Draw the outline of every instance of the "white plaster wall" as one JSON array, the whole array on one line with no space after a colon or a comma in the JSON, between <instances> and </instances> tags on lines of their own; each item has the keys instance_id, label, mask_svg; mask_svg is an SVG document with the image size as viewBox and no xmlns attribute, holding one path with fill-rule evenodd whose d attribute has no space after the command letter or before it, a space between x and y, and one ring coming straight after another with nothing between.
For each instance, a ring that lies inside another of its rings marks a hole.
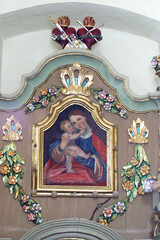
<instances>
[{"instance_id":1,"label":"white plaster wall","mask_svg":"<svg viewBox=\"0 0 160 240\"><path fill-rule=\"evenodd\" d=\"M97 0L74 0L74 2L91 3L102 5L106 5L115 7L123 9L144 15L154 19L160 20L160 16L159 12L160 6L160 1L158 0ZM30 7L47 4L50 3L58 3L69 2L73 2L73 0L27 0L29 1L23 0L0 0L0 14L5 14L3 13L11 12L16 10Z\"/></svg>"},{"instance_id":2,"label":"white plaster wall","mask_svg":"<svg viewBox=\"0 0 160 240\"><path fill-rule=\"evenodd\" d=\"M141 37L131 34L110 29L103 28L102 31L103 35L103 39L100 44L96 44L92 48L95 53L99 54L108 59L115 69L119 73L129 77L129 85L132 91L136 95L143 95L149 92L155 92L157 85L158 77L155 75L150 63L153 56L159 52L159 47L157 42ZM61 46L51 40L49 29L44 31L32 32L14 37L3 41L2 69L1 76L2 81L1 84L1 91L3 95L14 95L22 85L21 79L22 75L32 72L43 58L50 54L56 54L57 51L61 50Z\"/></svg>"}]
</instances>

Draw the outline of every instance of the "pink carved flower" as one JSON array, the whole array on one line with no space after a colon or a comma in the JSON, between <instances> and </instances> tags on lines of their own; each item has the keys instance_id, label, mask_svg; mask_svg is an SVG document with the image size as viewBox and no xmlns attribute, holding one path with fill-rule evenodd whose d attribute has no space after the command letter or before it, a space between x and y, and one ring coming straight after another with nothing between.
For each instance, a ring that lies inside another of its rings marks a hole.
<instances>
[{"instance_id":1,"label":"pink carved flower","mask_svg":"<svg viewBox=\"0 0 160 240\"><path fill-rule=\"evenodd\" d=\"M23 207L24 212L27 212L29 210L29 206L25 205Z\"/></svg>"},{"instance_id":2,"label":"pink carved flower","mask_svg":"<svg viewBox=\"0 0 160 240\"><path fill-rule=\"evenodd\" d=\"M114 101L114 97L111 95L110 94L107 98L108 102L113 102Z\"/></svg>"},{"instance_id":3,"label":"pink carved flower","mask_svg":"<svg viewBox=\"0 0 160 240\"><path fill-rule=\"evenodd\" d=\"M37 214L40 210L41 211L42 208L41 208L39 204L33 204L33 206L32 210L36 212Z\"/></svg>"},{"instance_id":4,"label":"pink carved flower","mask_svg":"<svg viewBox=\"0 0 160 240\"><path fill-rule=\"evenodd\" d=\"M103 212L104 216L106 217L110 217L111 216L113 211L112 210L111 208L105 208Z\"/></svg>"},{"instance_id":5,"label":"pink carved flower","mask_svg":"<svg viewBox=\"0 0 160 240\"><path fill-rule=\"evenodd\" d=\"M72 40L76 39L76 38L75 34L71 34L70 37Z\"/></svg>"},{"instance_id":6,"label":"pink carved flower","mask_svg":"<svg viewBox=\"0 0 160 240\"><path fill-rule=\"evenodd\" d=\"M156 68L157 64L157 62L155 58L153 58L151 62L152 66L152 68Z\"/></svg>"},{"instance_id":7,"label":"pink carved flower","mask_svg":"<svg viewBox=\"0 0 160 240\"><path fill-rule=\"evenodd\" d=\"M44 107L48 105L48 100L43 100L42 102L42 106L44 106Z\"/></svg>"},{"instance_id":8,"label":"pink carved flower","mask_svg":"<svg viewBox=\"0 0 160 240\"><path fill-rule=\"evenodd\" d=\"M35 215L33 213L29 213L31 214L28 214L28 217L29 221L33 221L35 219Z\"/></svg>"},{"instance_id":9,"label":"pink carved flower","mask_svg":"<svg viewBox=\"0 0 160 240\"><path fill-rule=\"evenodd\" d=\"M57 93L57 89L54 87L53 87L49 89L49 93L52 95L55 95Z\"/></svg>"},{"instance_id":10,"label":"pink carved flower","mask_svg":"<svg viewBox=\"0 0 160 240\"><path fill-rule=\"evenodd\" d=\"M116 213L123 213L125 209L125 207L124 203L118 202L117 204L116 202L114 209Z\"/></svg>"},{"instance_id":11,"label":"pink carved flower","mask_svg":"<svg viewBox=\"0 0 160 240\"><path fill-rule=\"evenodd\" d=\"M100 99L105 99L106 97L106 92L104 91L99 92L99 95L98 95Z\"/></svg>"},{"instance_id":12,"label":"pink carved flower","mask_svg":"<svg viewBox=\"0 0 160 240\"><path fill-rule=\"evenodd\" d=\"M20 199L25 203L26 202L28 202L29 198L29 196L25 195L22 195L24 196Z\"/></svg>"},{"instance_id":13,"label":"pink carved flower","mask_svg":"<svg viewBox=\"0 0 160 240\"><path fill-rule=\"evenodd\" d=\"M52 40L56 40L57 38L58 37L54 34L52 34Z\"/></svg>"},{"instance_id":14,"label":"pink carved flower","mask_svg":"<svg viewBox=\"0 0 160 240\"><path fill-rule=\"evenodd\" d=\"M107 111L111 110L111 106L110 103L105 103L104 106L103 106L106 111Z\"/></svg>"},{"instance_id":15,"label":"pink carved flower","mask_svg":"<svg viewBox=\"0 0 160 240\"><path fill-rule=\"evenodd\" d=\"M35 103L39 101L39 97L38 96L34 96L36 97L33 97L32 101L33 99L33 103L34 101Z\"/></svg>"},{"instance_id":16,"label":"pink carved flower","mask_svg":"<svg viewBox=\"0 0 160 240\"><path fill-rule=\"evenodd\" d=\"M64 40L67 38L66 32L65 34L64 32L61 36L61 39Z\"/></svg>"}]
</instances>

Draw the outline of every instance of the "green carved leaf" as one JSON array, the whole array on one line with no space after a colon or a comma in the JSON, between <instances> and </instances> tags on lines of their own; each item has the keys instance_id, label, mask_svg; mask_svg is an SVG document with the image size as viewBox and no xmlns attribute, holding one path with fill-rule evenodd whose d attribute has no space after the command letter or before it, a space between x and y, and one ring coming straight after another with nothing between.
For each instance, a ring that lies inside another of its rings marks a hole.
<instances>
[{"instance_id":1,"label":"green carved leaf","mask_svg":"<svg viewBox=\"0 0 160 240\"><path fill-rule=\"evenodd\" d=\"M118 215L118 213L113 213L111 217L111 221L113 221Z\"/></svg>"},{"instance_id":2,"label":"green carved leaf","mask_svg":"<svg viewBox=\"0 0 160 240\"><path fill-rule=\"evenodd\" d=\"M134 166L130 163L129 163L123 167L124 170L132 168Z\"/></svg>"},{"instance_id":3,"label":"green carved leaf","mask_svg":"<svg viewBox=\"0 0 160 240\"><path fill-rule=\"evenodd\" d=\"M36 201L31 198L30 198L29 202L32 204L36 203Z\"/></svg>"},{"instance_id":4,"label":"green carved leaf","mask_svg":"<svg viewBox=\"0 0 160 240\"><path fill-rule=\"evenodd\" d=\"M20 178L18 176L17 180L17 184L22 187L22 183Z\"/></svg>"},{"instance_id":5,"label":"green carved leaf","mask_svg":"<svg viewBox=\"0 0 160 240\"><path fill-rule=\"evenodd\" d=\"M102 100L98 100L99 103L102 107L104 104Z\"/></svg>"},{"instance_id":6,"label":"green carved leaf","mask_svg":"<svg viewBox=\"0 0 160 240\"><path fill-rule=\"evenodd\" d=\"M25 161L23 157L22 157L18 154L17 153L18 162L22 163L20 164L25 164Z\"/></svg>"},{"instance_id":7,"label":"green carved leaf","mask_svg":"<svg viewBox=\"0 0 160 240\"><path fill-rule=\"evenodd\" d=\"M136 198L137 194L137 188L135 186L132 190L133 199Z\"/></svg>"},{"instance_id":8,"label":"green carved leaf","mask_svg":"<svg viewBox=\"0 0 160 240\"><path fill-rule=\"evenodd\" d=\"M128 177L124 176L123 178L123 182L126 182L130 179Z\"/></svg>"},{"instance_id":9,"label":"green carved leaf","mask_svg":"<svg viewBox=\"0 0 160 240\"><path fill-rule=\"evenodd\" d=\"M137 168L136 171L137 173L140 177L141 179L142 175L140 171L140 168Z\"/></svg>"},{"instance_id":10,"label":"green carved leaf","mask_svg":"<svg viewBox=\"0 0 160 240\"><path fill-rule=\"evenodd\" d=\"M112 114L113 113L117 113L118 112L113 106L111 109Z\"/></svg>"},{"instance_id":11,"label":"green carved leaf","mask_svg":"<svg viewBox=\"0 0 160 240\"><path fill-rule=\"evenodd\" d=\"M127 198L126 197L124 201L125 207L126 211L127 210L129 206L129 199Z\"/></svg>"},{"instance_id":12,"label":"green carved leaf","mask_svg":"<svg viewBox=\"0 0 160 240\"><path fill-rule=\"evenodd\" d=\"M4 157L0 158L0 165L4 163L6 159L6 156L2 156Z\"/></svg>"},{"instance_id":13,"label":"green carved leaf","mask_svg":"<svg viewBox=\"0 0 160 240\"><path fill-rule=\"evenodd\" d=\"M2 178L3 182L5 187L8 187L9 183L8 185L8 176L6 175L5 174Z\"/></svg>"},{"instance_id":14,"label":"green carved leaf","mask_svg":"<svg viewBox=\"0 0 160 240\"><path fill-rule=\"evenodd\" d=\"M137 173L135 176L135 185L138 189L138 186L141 180L139 175Z\"/></svg>"},{"instance_id":15,"label":"green carved leaf","mask_svg":"<svg viewBox=\"0 0 160 240\"><path fill-rule=\"evenodd\" d=\"M16 200L19 194L19 188L17 184L15 184L13 189L14 195L14 197Z\"/></svg>"},{"instance_id":16,"label":"green carved leaf","mask_svg":"<svg viewBox=\"0 0 160 240\"><path fill-rule=\"evenodd\" d=\"M42 107L42 105L40 104L34 104L36 110L37 109L38 109Z\"/></svg>"},{"instance_id":17,"label":"green carved leaf","mask_svg":"<svg viewBox=\"0 0 160 240\"><path fill-rule=\"evenodd\" d=\"M7 153L7 160L10 162L11 166L13 163L12 159Z\"/></svg>"},{"instance_id":18,"label":"green carved leaf","mask_svg":"<svg viewBox=\"0 0 160 240\"><path fill-rule=\"evenodd\" d=\"M145 153L144 160L147 164L148 162L149 167L150 165L150 163L148 158L146 154Z\"/></svg>"},{"instance_id":19,"label":"green carved leaf","mask_svg":"<svg viewBox=\"0 0 160 240\"><path fill-rule=\"evenodd\" d=\"M125 172L126 171L122 170L121 175L123 177Z\"/></svg>"},{"instance_id":20,"label":"green carved leaf","mask_svg":"<svg viewBox=\"0 0 160 240\"><path fill-rule=\"evenodd\" d=\"M130 196L131 192L132 193L130 189L128 192L127 190L127 196Z\"/></svg>"},{"instance_id":21,"label":"green carved leaf","mask_svg":"<svg viewBox=\"0 0 160 240\"><path fill-rule=\"evenodd\" d=\"M129 197L129 202L132 203L134 199L134 198L132 193Z\"/></svg>"},{"instance_id":22,"label":"green carved leaf","mask_svg":"<svg viewBox=\"0 0 160 240\"><path fill-rule=\"evenodd\" d=\"M56 96L51 96L50 100L51 102L54 101L55 97Z\"/></svg>"},{"instance_id":23,"label":"green carved leaf","mask_svg":"<svg viewBox=\"0 0 160 240\"><path fill-rule=\"evenodd\" d=\"M47 100L47 96L43 96L39 101L41 103L45 100Z\"/></svg>"},{"instance_id":24,"label":"green carved leaf","mask_svg":"<svg viewBox=\"0 0 160 240\"><path fill-rule=\"evenodd\" d=\"M16 155L12 157L13 162L17 162L18 160L17 156Z\"/></svg>"},{"instance_id":25,"label":"green carved leaf","mask_svg":"<svg viewBox=\"0 0 160 240\"><path fill-rule=\"evenodd\" d=\"M9 191L11 195L13 192L13 185L9 185Z\"/></svg>"}]
</instances>

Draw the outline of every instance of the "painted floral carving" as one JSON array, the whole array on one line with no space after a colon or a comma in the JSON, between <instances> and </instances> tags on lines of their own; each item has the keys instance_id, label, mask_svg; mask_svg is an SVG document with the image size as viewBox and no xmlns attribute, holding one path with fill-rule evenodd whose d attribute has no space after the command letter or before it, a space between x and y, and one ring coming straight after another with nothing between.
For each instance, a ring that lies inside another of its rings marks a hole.
<instances>
[{"instance_id":1,"label":"painted floral carving","mask_svg":"<svg viewBox=\"0 0 160 240\"><path fill-rule=\"evenodd\" d=\"M141 172L143 176L149 173L150 168L146 165L144 165L140 168L140 172Z\"/></svg>"},{"instance_id":2,"label":"painted floral carving","mask_svg":"<svg viewBox=\"0 0 160 240\"><path fill-rule=\"evenodd\" d=\"M138 189L138 194L140 195L144 195L145 193L144 188L143 190L143 186L140 186Z\"/></svg>"},{"instance_id":3,"label":"painted floral carving","mask_svg":"<svg viewBox=\"0 0 160 240\"><path fill-rule=\"evenodd\" d=\"M40 224L43 223L43 220L41 212L41 208L39 204L23 191L21 179L23 178L23 173L22 164L26 164L23 158L18 154L16 148L16 143L12 142L8 144L4 146L4 147L0 152L0 174L2 175L2 179L4 184L4 186L8 188L11 195L13 193L14 198L19 200L24 212L28 214L28 219L36 224Z\"/></svg>"},{"instance_id":4,"label":"painted floral carving","mask_svg":"<svg viewBox=\"0 0 160 240\"><path fill-rule=\"evenodd\" d=\"M125 182L122 186L124 190L128 191L132 189L133 187L133 183L130 181L126 181L128 182Z\"/></svg>"},{"instance_id":5,"label":"painted floral carving","mask_svg":"<svg viewBox=\"0 0 160 240\"><path fill-rule=\"evenodd\" d=\"M113 211L112 210L111 208L105 208L103 212L104 216L106 217L110 217L111 216Z\"/></svg>"},{"instance_id":6,"label":"painted floral carving","mask_svg":"<svg viewBox=\"0 0 160 240\"><path fill-rule=\"evenodd\" d=\"M134 157L133 157L130 162L131 162L132 165L135 166L139 164L139 160Z\"/></svg>"},{"instance_id":7,"label":"painted floral carving","mask_svg":"<svg viewBox=\"0 0 160 240\"><path fill-rule=\"evenodd\" d=\"M8 174L10 171L10 169L9 165L5 164L2 164L0 167L0 173L4 174Z\"/></svg>"},{"instance_id":8,"label":"painted floral carving","mask_svg":"<svg viewBox=\"0 0 160 240\"><path fill-rule=\"evenodd\" d=\"M29 195L28 197L25 193L21 198L21 199L23 202L24 203L28 202L29 200Z\"/></svg>"},{"instance_id":9,"label":"painted floral carving","mask_svg":"<svg viewBox=\"0 0 160 240\"><path fill-rule=\"evenodd\" d=\"M122 202L123 203L119 202L117 204L116 202L114 209L116 213L121 213L122 214L124 212L125 208L125 204Z\"/></svg>"},{"instance_id":10,"label":"painted floral carving","mask_svg":"<svg viewBox=\"0 0 160 240\"><path fill-rule=\"evenodd\" d=\"M53 87L46 89L41 89L40 93L42 94L39 96L34 96L32 99L32 103L29 103L27 106L27 110L26 108L25 113L33 112L34 110L42 108L47 107L49 103L53 102L54 100L59 94L61 90L61 87L54 87L53 85Z\"/></svg>"},{"instance_id":11,"label":"painted floral carving","mask_svg":"<svg viewBox=\"0 0 160 240\"><path fill-rule=\"evenodd\" d=\"M98 97L101 99L106 99L106 92L105 91L101 91L98 93Z\"/></svg>"},{"instance_id":12,"label":"painted floral carving","mask_svg":"<svg viewBox=\"0 0 160 240\"><path fill-rule=\"evenodd\" d=\"M17 178L14 176L9 176L8 179L8 183L11 185L15 185L17 182Z\"/></svg>"},{"instance_id":13,"label":"painted floral carving","mask_svg":"<svg viewBox=\"0 0 160 240\"><path fill-rule=\"evenodd\" d=\"M3 156L3 151L0 151L0 158L4 157Z\"/></svg>"},{"instance_id":14,"label":"painted floral carving","mask_svg":"<svg viewBox=\"0 0 160 240\"><path fill-rule=\"evenodd\" d=\"M10 149L8 152L8 155L12 157L16 154L14 150Z\"/></svg>"},{"instance_id":15,"label":"painted floral carving","mask_svg":"<svg viewBox=\"0 0 160 240\"><path fill-rule=\"evenodd\" d=\"M103 224L104 221L106 221L106 225L113 221L117 216L121 215L128 209L129 203L132 203L133 201L137 196L137 194L142 195L146 194L143 188L143 185L146 179L147 179L151 176L149 172L150 170L150 164L148 158L142 145L138 144L137 144L135 148L135 153L134 155L127 165L123 167L121 175L123 178L123 182L122 186L125 191L127 196L123 199L112 205L104 209L104 210L100 215L98 219L98 222Z\"/></svg>"},{"instance_id":16,"label":"painted floral carving","mask_svg":"<svg viewBox=\"0 0 160 240\"><path fill-rule=\"evenodd\" d=\"M16 164L15 166L14 164L13 171L16 173L18 173L22 171L22 168L20 164Z\"/></svg>"},{"instance_id":17,"label":"painted floral carving","mask_svg":"<svg viewBox=\"0 0 160 240\"><path fill-rule=\"evenodd\" d=\"M158 55L159 56L154 56L151 62L152 68L156 69L155 70L155 71L159 71L160 69L160 56Z\"/></svg>"},{"instance_id":18,"label":"painted floral carving","mask_svg":"<svg viewBox=\"0 0 160 240\"><path fill-rule=\"evenodd\" d=\"M115 102L114 98L115 97L110 94L106 93L104 90L100 89L91 89L91 92L92 94L99 103L106 111L118 114L123 118L127 118L127 114L125 109L123 109L120 103Z\"/></svg>"}]
</instances>

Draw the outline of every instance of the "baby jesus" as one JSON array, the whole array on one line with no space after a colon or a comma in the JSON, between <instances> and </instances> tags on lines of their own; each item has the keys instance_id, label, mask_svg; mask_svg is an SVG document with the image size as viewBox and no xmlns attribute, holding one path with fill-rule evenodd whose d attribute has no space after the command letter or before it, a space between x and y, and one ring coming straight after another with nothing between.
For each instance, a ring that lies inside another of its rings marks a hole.
<instances>
[{"instance_id":1,"label":"baby jesus","mask_svg":"<svg viewBox=\"0 0 160 240\"><path fill-rule=\"evenodd\" d=\"M65 136L67 136L69 139L70 140L68 144L63 150L64 154L65 154L66 158L65 164L67 173L74 172L74 170L72 170L72 165L74 158L76 158L78 156L82 157L86 159L88 159L90 157L90 153L86 154L82 151L82 149L75 144L75 139L77 139L82 133L83 135L84 130L80 130L79 132L76 132L76 130L74 126L72 126L71 122L68 120L64 120L66 121L62 121L60 125L61 130L65 132L62 136L62 139Z\"/></svg>"}]
</instances>

